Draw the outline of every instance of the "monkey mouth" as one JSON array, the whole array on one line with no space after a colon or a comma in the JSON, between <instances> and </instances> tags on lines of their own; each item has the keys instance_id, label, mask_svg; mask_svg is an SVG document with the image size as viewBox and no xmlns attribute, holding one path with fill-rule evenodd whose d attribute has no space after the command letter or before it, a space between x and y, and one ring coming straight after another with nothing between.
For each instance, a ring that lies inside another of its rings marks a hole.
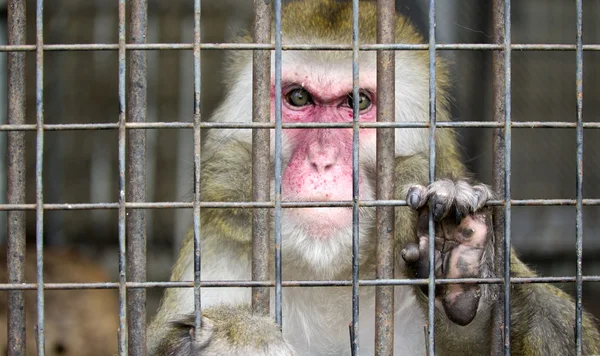
<instances>
[{"instance_id":1,"label":"monkey mouth","mask_svg":"<svg viewBox=\"0 0 600 356\"><path fill-rule=\"evenodd\" d=\"M298 226L304 229L312 237L320 239L335 235L334 232L342 228L346 228L352 224L352 209L348 207L314 207L312 208L295 208L285 209L284 214Z\"/></svg>"}]
</instances>

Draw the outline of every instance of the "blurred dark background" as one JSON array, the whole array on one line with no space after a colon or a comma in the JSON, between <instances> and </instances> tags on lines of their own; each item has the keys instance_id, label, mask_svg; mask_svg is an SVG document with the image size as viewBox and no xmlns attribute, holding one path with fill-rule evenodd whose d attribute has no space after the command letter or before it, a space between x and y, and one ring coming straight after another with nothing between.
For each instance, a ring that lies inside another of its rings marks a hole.
<instances>
[{"instance_id":1,"label":"blurred dark background","mask_svg":"<svg viewBox=\"0 0 600 356\"><path fill-rule=\"evenodd\" d=\"M118 55L116 51L45 52L44 106L46 123L113 123L118 121ZM45 132L44 199L48 203L118 202L117 130L84 131ZM512 51L512 117L514 121L575 121L575 51ZM512 198L575 198L576 158L575 129L534 129L514 128L512 136ZM513 207L512 242L519 254L545 276L575 275L575 207ZM118 277L117 212L110 210L92 211L45 211L45 241L47 246L70 246L91 257L106 270L114 281ZM147 130L147 201L191 201L193 174L192 130ZM44 2L45 40L46 44L118 43L117 0L53 0ZM148 121L191 121L193 116L193 60L191 51L166 50L148 52ZM451 65L454 87L453 118L460 121L493 120L491 51L445 51L441 54ZM575 44L575 2L567 0L529 0L512 2L512 43ZM437 38L440 43L491 43L491 0L444 0L437 2ZM191 210L147 210L148 232L148 281L167 280L181 239L191 224ZM202 5L202 42L229 42L252 22L252 0L203 0ZM148 43L193 42L193 2L149 0ZM461 129L464 157L477 178L491 184L492 129ZM202 109L204 119L208 118L222 96L223 51L202 51ZM584 55L584 121L600 121L600 52L586 51ZM584 133L584 198L600 198L600 131L588 128ZM600 274L600 206L584 207L584 274ZM600 41L600 1L584 1L584 42L597 45ZM409 16L427 37L427 0L397 0L397 10ZM35 131L27 133L27 203L35 203ZM27 123L35 123L35 54L27 54ZM6 53L0 53L0 122L6 123ZM600 307L592 301L600 296L600 285L587 282L584 286L584 306L600 317ZM5 131L0 133L0 202L6 202ZM35 1L28 0L28 44L35 44ZM148 315L153 315L161 290L149 290ZM0 21L0 40L7 44L5 3ZM35 217L32 211L27 218L28 235L33 242L35 234ZM0 212L0 242L6 242L6 212Z\"/></svg>"}]
</instances>

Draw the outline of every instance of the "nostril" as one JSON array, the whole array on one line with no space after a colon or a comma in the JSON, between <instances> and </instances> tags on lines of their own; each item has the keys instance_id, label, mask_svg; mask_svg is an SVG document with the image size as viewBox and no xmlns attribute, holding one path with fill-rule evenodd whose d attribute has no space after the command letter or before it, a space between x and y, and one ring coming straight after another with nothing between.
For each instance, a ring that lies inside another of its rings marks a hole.
<instances>
[{"instance_id":1,"label":"nostril","mask_svg":"<svg viewBox=\"0 0 600 356\"><path fill-rule=\"evenodd\" d=\"M333 168L337 161L339 150L334 146L325 146L319 143L315 143L310 145L308 150L307 157L308 160L311 165L317 172L322 173Z\"/></svg>"},{"instance_id":2,"label":"nostril","mask_svg":"<svg viewBox=\"0 0 600 356\"><path fill-rule=\"evenodd\" d=\"M327 171L333 167L335 165L332 163L325 163L322 161L311 161L311 164L312 166L317 172L322 173Z\"/></svg>"}]
</instances>

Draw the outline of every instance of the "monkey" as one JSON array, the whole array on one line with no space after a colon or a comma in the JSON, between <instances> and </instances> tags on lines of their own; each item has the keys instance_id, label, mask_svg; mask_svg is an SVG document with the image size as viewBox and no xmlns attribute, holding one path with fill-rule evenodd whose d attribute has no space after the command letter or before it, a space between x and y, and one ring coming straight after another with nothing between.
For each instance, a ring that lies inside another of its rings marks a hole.
<instances>
[{"instance_id":1,"label":"monkey","mask_svg":"<svg viewBox=\"0 0 600 356\"><path fill-rule=\"evenodd\" d=\"M425 128L395 128L394 199L406 199L408 205L395 207L394 238L395 278L427 278L430 258L434 258L436 278L499 277L495 273L491 211L485 203L494 198L491 189L471 179L461 159L456 135L450 128L438 128L435 135L435 181L429 182L429 131ZM271 318L255 318L250 310L251 289L237 288L201 288L203 330L193 330L194 301L192 288L166 289L157 314L147 330L149 355L240 355L253 348L252 355L350 355L349 324L352 313L352 291L350 287L283 287L281 334ZM359 52L360 88L357 103L352 96L352 54L347 51L283 51L282 56L282 122L352 122L355 104L363 122L375 122L377 109L376 53L368 50ZM282 201L352 201L352 128L296 128L282 130ZM283 208L281 218L282 275L284 280L350 280L352 275L352 209L344 207ZM511 349L514 355L575 355L574 319L575 305L570 297L554 286L545 284L516 284L511 286ZM448 284L435 287L435 350L441 355L489 355L492 311L502 287L497 284ZM251 280L251 210L242 208L201 210L202 280ZM201 195L203 201L251 201L252 138L249 130L209 130L203 144ZM290 1L282 10L282 37L285 44L352 43L352 5L348 2L329 0ZM395 51L395 121L427 121L429 117L429 59L427 51ZM394 355L426 355L427 288L406 285L394 287ZM251 122L252 100L252 56L247 52L233 54L226 75L226 96L210 120L217 122ZM359 134L359 200L374 200L376 172L376 129L361 128ZM359 278L376 279L375 208L359 207ZM359 342L361 355L373 355L375 287L359 288ZM436 70L437 121L449 121L450 82L447 66L440 57ZM175 281L193 281L193 233L186 237L170 278ZM359 37L362 43L376 43L376 6L370 2L359 2ZM600 354L600 337L591 315L583 313L583 354ZM398 43L419 44L425 41L408 20L397 13L395 20L395 39ZM511 256L511 277L536 276L512 251ZM435 236L430 236L427 228L430 211L435 223ZM429 239L434 238L435 256L428 256ZM270 116L274 117L275 105L272 99ZM275 96L272 77L271 98ZM271 159L275 160L272 143Z\"/></svg>"}]
</instances>

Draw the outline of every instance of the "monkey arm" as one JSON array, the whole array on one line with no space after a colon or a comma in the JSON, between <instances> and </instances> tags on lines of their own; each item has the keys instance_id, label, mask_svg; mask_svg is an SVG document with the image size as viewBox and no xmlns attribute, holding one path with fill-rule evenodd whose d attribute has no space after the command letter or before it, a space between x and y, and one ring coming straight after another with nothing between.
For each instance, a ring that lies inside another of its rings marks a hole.
<instances>
[{"instance_id":1,"label":"monkey arm","mask_svg":"<svg viewBox=\"0 0 600 356\"><path fill-rule=\"evenodd\" d=\"M465 179L467 175L457 153L452 131L440 130L437 143L436 175L441 179L428 186L427 154L397 160L396 175L399 186L397 190L400 200L404 196L417 214L407 208L397 208L397 218L396 227L401 254L407 267L407 274L426 279L429 274L428 237L428 207L433 206L436 231L435 241L436 247L436 278L495 277L491 211L483 205L492 194L483 186L467 184ZM511 349L515 355L575 355L574 321L575 307L572 299L558 288L548 284L514 284L511 290ZM484 342L490 338L491 313L502 287L496 285L457 285L436 286L436 340L438 349L452 355L478 354L489 353L489 343ZM591 316L584 312L583 323L583 336L584 354L600 354L600 337ZM511 275L518 277L531 277L536 275L512 253L511 260ZM427 285L414 288L423 310L427 311Z\"/></svg>"},{"instance_id":2,"label":"monkey arm","mask_svg":"<svg viewBox=\"0 0 600 356\"><path fill-rule=\"evenodd\" d=\"M576 355L576 348L574 332L575 322L575 305L571 297L560 289L551 284L517 284L512 286L511 293L511 342L513 354L520 355ZM584 311L582 323L583 333L582 338L584 355L593 355L600 354L600 336L597 329L596 322L590 314ZM511 275L515 277L534 277L535 273L528 268L513 252L511 256Z\"/></svg>"}]
</instances>

